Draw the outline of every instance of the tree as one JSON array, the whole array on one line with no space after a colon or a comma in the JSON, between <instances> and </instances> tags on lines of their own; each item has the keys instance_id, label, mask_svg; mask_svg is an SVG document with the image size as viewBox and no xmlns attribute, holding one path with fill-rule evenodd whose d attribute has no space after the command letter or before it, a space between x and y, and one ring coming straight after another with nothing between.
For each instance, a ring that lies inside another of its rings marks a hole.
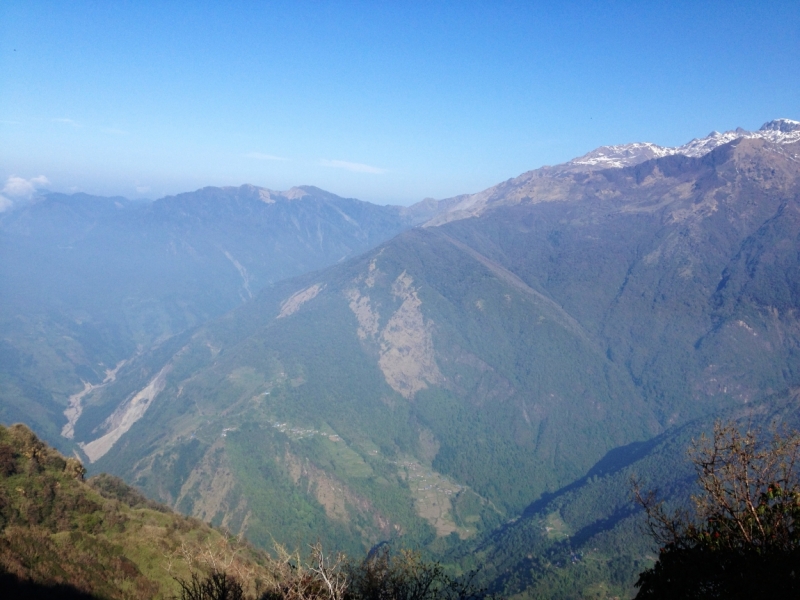
<instances>
[{"instance_id":1,"label":"tree","mask_svg":"<svg viewBox=\"0 0 800 600\"><path fill-rule=\"evenodd\" d=\"M787 597L800 591L800 479L797 474L800 455L800 432L775 432L765 438L757 429L741 432L736 424L717 422L711 440L704 435L691 443L689 456L697 474L700 493L692 497L692 509L667 512L652 492L643 496L634 481L635 497L646 511L649 532L660 547L657 564L639 575L637 599L686 598L736 598Z\"/></svg>"},{"instance_id":2,"label":"tree","mask_svg":"<svg viewBox=\"0 0 800 600\"><path fill-rule=\"evenodd\" d=\"M346 566L348 583L346 600L481 600L494 598L487 590L473 585L472 581L473 572L463 580L451 577L438 562L431 563L422 560L418 552L403 550L393 555L388 545L382 545L373 552L361 563L351 563Z\"/></svg>"},{"instance_id":3,"label":"tree","mask_svg":"<svg viewBox=\"0 0 800 600\"><path fill-rule=\"evenodd\" d=\"M177 580L181 588L180 600L244 600L244 591L242 585L233 577L222 571L213 571L203 578L194 571L189 581L179 579Z\"/></svg>"},{"instance_id":4,"label":"tree","mask_svg":"<svg viewBox=\"0 0 800 600\"><path fill-rule=\"evenodd\" d=\"M310 546L311 554L307 561L302 560L299 552L291 553L278 544L275 548L278 558L273 564L275 580L259 600L344 600L348 583L345 571L346 557L340 553L330 554L325 552L320 542Z\"/></svg>"}]
</instances>

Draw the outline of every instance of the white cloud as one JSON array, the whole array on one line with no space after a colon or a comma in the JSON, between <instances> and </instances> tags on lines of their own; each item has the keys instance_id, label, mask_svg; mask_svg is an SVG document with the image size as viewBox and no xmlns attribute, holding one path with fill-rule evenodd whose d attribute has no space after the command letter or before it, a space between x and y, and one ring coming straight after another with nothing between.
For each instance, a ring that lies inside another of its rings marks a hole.
<instances>
[{"instance_id":1,"label":"white cloud","mask_svg":"<svg viewBox=\"0 0 800 600\"><path fill-rule=\"evenodd\" d=\"M78 127L80 126L77 122L72 119L66 118L54 118L53 117L52 122L65 124L70 125L74 127Z\"/></svg>"},{"instance_id":2,"label":"white cloud","mask_svg":"<svg viewBox=\"0 0 800 600\"><path fill-rule=\"evenodd\" d=\"M38 189L50 184L49 180L44 175L27 179L13 175L9 176L4 186L0 192L0 212L10 209L15 202L31 199Z\"/></svg>"},{"instance_id":3,"label":"white cloud","mask_svg":"<svg viewBox=\"0 0 800 600\"><path fill-rule=\"evenodd\" d=\"M145 194L151 191L151 190L150 186L142 185L137 185L135 188L137 193L141 194Z\"/></svg>"},{"instance_id":4,"label":"white cloud","mask_svg":"<svg viewBox=\"0 0 800 600\"><path fill-rule=\"evenodd\" d=\"M387 170L382 168L372 166L360 163L348 162L349 161L321 159L322 166L344 169L352 172L363 173L382 174L387 172Z\"/></svg>"},{"instance_id":5,"label":"white cloud","mask_svg":"<svg viewBox=\"0 0 800 600\"><path fill-rule=\"evenodd\" d=\"M17 176L11 175L7 180L2 190L3 195L14 197L29 197L35 193L36 189L50 184L48 180L44 175L29 179L25 179Z\"/></svg>"},{"instance_id":6,"label":"white cloud","mask_svg":"<svg viewBox=\"0 0 800 600\"><path fill-rule=\"evenodd\" d=\"M243 155L243 157L261 160L272 161L284 161L289 159L282 157L263 153L255 152L251 152Z\"/></svg>"}]
</instances>

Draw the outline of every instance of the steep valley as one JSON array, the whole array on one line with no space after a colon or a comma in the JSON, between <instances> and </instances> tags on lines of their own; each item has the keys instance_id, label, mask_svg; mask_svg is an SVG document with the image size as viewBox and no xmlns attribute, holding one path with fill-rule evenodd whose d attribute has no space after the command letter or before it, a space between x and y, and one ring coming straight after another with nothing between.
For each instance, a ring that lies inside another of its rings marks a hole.
<instances>
[{"instance_id":1,"label":"steep valley","mask_svg":"<svg viewBox=\"0 0 800 600\"><path fill-rule=\"evenodd\" d=\"M294 547L318 541L359 556L382 541L419 548L465 571L482 565L482 581L494 591L523 598L630 595L636 573L655 559L648 539L636 528L641 515L630 501L630 475L637 474L678 503L690 490L691 469L684 459L687 442L722 417L795 426L800 378L800 141L741 135L694 153L653 152L614 166L595 158L533 171L478 194L440 202L437 209L386 227L340 261L327 258L283 277L262 275L231 282L264 258L216 257L232 265L219 290L254 294L243 302L230 300L206 318L154 335L150 344L116 353L103 346L106 369L125 359L111 377L71 378L59 397L24 406L20 372L4 376L3 420L28 416L45 431L61 431L68 396L87 390L69 442L91 470L111 472L177 510L247 536L255 545L269 549L275 539Z\"/></svg>"},{"instance_id":2,"label":"steep valley","mask_svg":"<svg viewBox=\"0 0 800 600\"><path fill-rule=\"evenodd\" d=\"M0 387L4 400L0 405L0 415L4 422L27 421L50 443L71 453L76 417L92 404L87 388L101 385L107 373L167 340L219 316L241 304L270 283L327 266L364 251L435 214L441 204L431 200L412 207L381 206L345 198L309 186L278 192L247 185L235 188L207 188L150 202L90 196L47 193L14 211L0 212L0 306ZM68 436L58 435L66 424Z\"/></svg>"}]
</instances>

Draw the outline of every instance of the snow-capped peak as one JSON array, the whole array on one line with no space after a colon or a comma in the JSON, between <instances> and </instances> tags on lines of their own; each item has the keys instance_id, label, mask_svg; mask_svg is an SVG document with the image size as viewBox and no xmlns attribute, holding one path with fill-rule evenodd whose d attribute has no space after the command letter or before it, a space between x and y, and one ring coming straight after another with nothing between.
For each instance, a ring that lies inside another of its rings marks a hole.
<instances>
[{"instance_id":1,"label":"snow-capped peak","mask_svg":"<svg viewBox=\"0 0 800 600\"><path fill-rule=\"evenodd\" d=\"M664 147L645 142L600 147L580 157L568 162L566 166L593 169L617 168L635 165L650 159L677 154L693 157L700 157L720 146L740 138L762 138L774 143L784 144L800 141L800 122L789 119L777 119L766 123L757 131L751 132L740 128L722 133L713 130L707 137L692 140L684 145L676 147Z\"/></svg>"},{"instance_id":2,"label":"snow-capped peak","mask_svg":"<svg viewBox=\"0 0 800 600\"><path fill-rule=\"evenodd\" d=\"M800 131L800 121L782 118L765 123L759 130L761 132L774 131L778 131L786 133Z\"/></svg>"}]
</instances>

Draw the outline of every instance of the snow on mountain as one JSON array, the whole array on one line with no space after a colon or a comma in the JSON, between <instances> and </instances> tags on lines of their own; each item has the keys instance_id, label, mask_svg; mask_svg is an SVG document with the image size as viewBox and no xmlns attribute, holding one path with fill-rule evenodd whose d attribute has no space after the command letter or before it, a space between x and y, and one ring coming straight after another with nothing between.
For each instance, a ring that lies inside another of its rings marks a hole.
<instances>
[{"instance_id":1,"label":"snow on mountain","mask_svg":"<svg viewBox=\"0 0 800 600\"><path fill-rule=\"evenodd\" d=\"M677 154L693 157L700 157L720 146L740 138L761 138L773 143L786 144L800 141L800 122L788 119L777 119L766 123L757 131L753 132L738 128L732 131L721 133L715 131L703 138L693 140L679 147L665 147L645 142L600 147L582 156L560 165L548 166L527 172L475 194L468 194L441 201L447 208L426 222L425 226L437 226L448 222L472 217L482 213L488 206L500 203L512 204L535 197L540 201L569 197L573 187L579 185L570 174L605 169L633 166L649 160Z\"/></svg>"},{"instance_id":2,"label":"snow on mountain","mask_svg":"<svg viewBox=\"0 0 800 600\"><path fill-rule=\"evenodd\" d=\"M672 154L671 149L646 142L639 142L630 144L602 146L581 157L569 161L566 165L577 165L601 168L615 168L633 165L648 160Z\"/></svg>"},{"instance_id":3,"label":"snow on mountain","mask_svg":"<svg viewBox=\"0 0 800 600\"><path fill-rule=\"evenodd\" d=\"M800 141L800 122L788 119L778 119L765 123L758 131L752 132L740 128L722 133L714 131L704 138L694 139L680 147L665 147L645 142L600 147L582 156L568 162L565 166L594 169L617 168L635 165L650 159L677 154L693 157L703 156L717 147L739 138L762 138L774 143L791 143Z\"/></svg>"}]
</instances>

